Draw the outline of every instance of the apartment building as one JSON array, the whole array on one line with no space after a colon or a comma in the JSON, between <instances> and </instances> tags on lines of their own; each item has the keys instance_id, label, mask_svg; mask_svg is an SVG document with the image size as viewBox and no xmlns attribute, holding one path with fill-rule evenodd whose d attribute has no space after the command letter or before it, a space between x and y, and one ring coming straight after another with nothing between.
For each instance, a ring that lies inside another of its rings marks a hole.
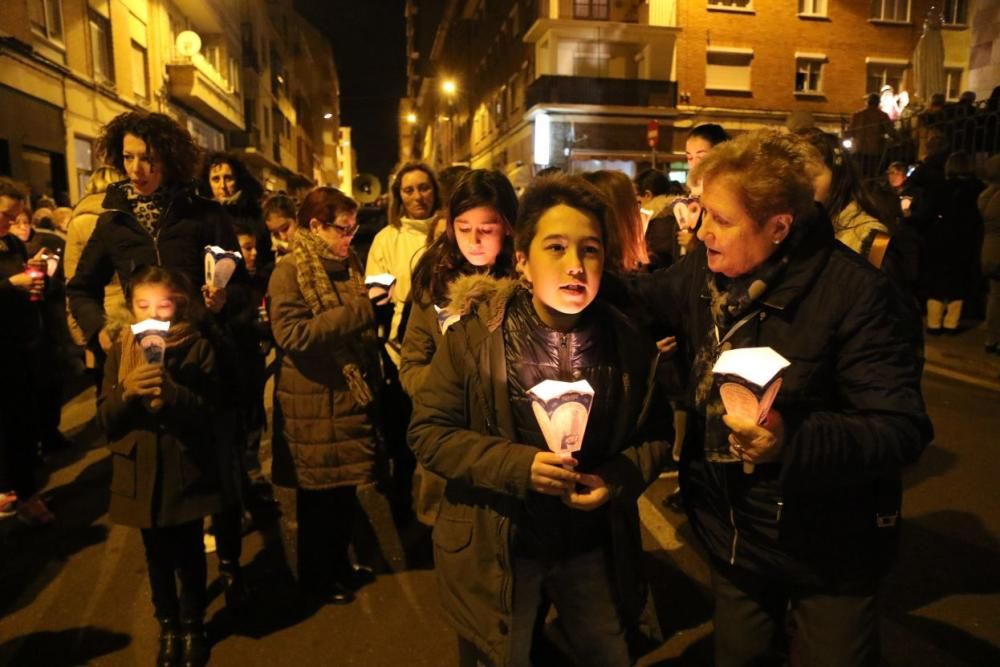
<instances>
[{"instance_id":1,"label":"apartment building","mask_svg":"<svg viewBox=\"0 0 1000 667\"><path fill-rule=\"evenodd\" d=\"M278 107L283 121L267 125L259 136L253 136L261 118L247 102L262 100L257 85L265 78L247 74L245 33L260 25L259 32L273 35L270 11L291 13L291 9L273 0L8 0L0 17L0 173L28 182L34 192L67 193L72 201L77 200L98 159L93 144L105 122L128 109L145 109L169 114L182 122L205 149L254 148L271 156L271 163L253 169L277 190L317 183L336 183L336 123L339 116L335 69L330 45L298 17L293 28L298 45L271 39L288 51L280 70L285 81L297 82L259 105L271 113ZM296 98L311 100L296 107Z\"/></svg>"},{"instance_id":2,"label":"apartment building","mask_svg":"<svg viewBox=\"0 0 1000 667\"><path fill-rule=\"evenodd\" d=\"M329 42L295 11L291 0L242 0L241 34L244 90L243 105L246 131L232 136L232 147L244 155L247 162L270 190L294 191L316 184L339 185L350 182L350 174L338 174L339 82Z\"/></svg>"},{"instance_id":3,"label":"apartment building","mask_svg":"<svg viewBox=\"0 0 1000 667\"><path fill-rule=\"evenodd\" d=\"M696 124L715 121L736 132L760 127L785 125L791 115L811 117L818 125L836 132L863 103L863 97L887 84L898 90L911 88L912 55L932 1L942 9L948 98L956 99L969 80L970 22L977 15L976 0L868 0L856 2L825 0L450 0L444 3L410 0L406 9L408 45L408 98L401 103L401 159L422 158L439 167L456 162L503 169L520 181L541 166L556 165L575 170L614 168L632 173L653 163L671 163L683 179L683 145L687 131Z\"/></svg>"}]
</instances>

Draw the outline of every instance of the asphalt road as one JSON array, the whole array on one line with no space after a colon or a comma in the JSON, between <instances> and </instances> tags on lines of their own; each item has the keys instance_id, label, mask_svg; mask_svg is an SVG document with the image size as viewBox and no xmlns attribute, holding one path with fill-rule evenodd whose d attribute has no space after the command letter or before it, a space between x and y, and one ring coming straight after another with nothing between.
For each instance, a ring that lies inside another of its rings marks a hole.
<instances>
[{"instance_id":1,"label":"asphalt road","mask_svg":"<svg viewBox=\"0 0 1000 667\"><path fill-rule=\"evenodd\" d=\"M907 474L901 559L885 585L882 633L886 666L1000 665L1000 492L995 491L1000 472L1000 395L949 381L927 379L924 389L937 432L936 442ZM150 665L156 650L157 627L152 615L139 531L109 524L106 514L109 468L99 433L89 420L93 412L93 394L84 394L67 405L62 426L80 445L49 460L46 496L59 521L51 528L28 530L11 519L0 520L0 665ZM209 612L213 665L422 665L447 667L456 664L454 636L439 615L433 571L418 556L414 570L380 575L350 606L307 608L290 592L274 528L246 537L243 562L258 601L250 618L240 626L227 616L217 585ZM711 665L711 608L707 589L708 569L693 544L683 517L663 507L662 500L676 482L667 477L654 485L640 502L646 551L644 564L654 584L656 608L667 642L642 659L641 665ZM215 577L215 557L209 555L210 583ZM426 543L410 535L416 553Z\"/></svg>"}]
</instances>

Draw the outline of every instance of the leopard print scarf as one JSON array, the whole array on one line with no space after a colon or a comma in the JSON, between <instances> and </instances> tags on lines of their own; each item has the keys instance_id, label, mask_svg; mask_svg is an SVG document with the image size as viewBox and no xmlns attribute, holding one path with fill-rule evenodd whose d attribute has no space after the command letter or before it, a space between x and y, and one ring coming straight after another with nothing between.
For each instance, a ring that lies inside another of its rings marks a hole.
<instances>
[{"instance_id":1,"label":"leopard print scarf","mask_svg":"<svg viewBox=\"0 0 1000 667\"><path fill-rule=\"evenodd\" d=\"M132 215L147 232L153 234L167 205L169 197L168 193L162 188L157 190L151 195L140 195L131 183L124 183L124 190Z\"/></svg>"}]
</instances>

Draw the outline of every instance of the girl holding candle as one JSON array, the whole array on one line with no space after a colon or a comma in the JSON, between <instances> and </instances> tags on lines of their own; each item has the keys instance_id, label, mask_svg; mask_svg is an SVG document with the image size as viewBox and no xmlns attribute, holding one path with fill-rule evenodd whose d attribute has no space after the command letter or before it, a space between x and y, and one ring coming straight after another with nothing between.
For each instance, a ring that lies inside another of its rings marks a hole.
<instances>
[{"instance_id":1,"label":"girl holding candle","mask_svg":"<svg viewBox=\"0 0 1000 667\"><path fill-rule=\"evenodd\" d=\"M202 539L202 519L221 509L215 442L211 424L217 393L215 358L212 347L191 321L191 287L181 275L160 267L141 268L130 281L126 300L134 322L153 319L170 323L161 364L149 363L142 347L128 327L123 328L108 357L97 417L105 430L112 455L110 518L116 523L141 529L155 614L161 625L158 665L202 665L207 663L209 647L203 624L206 605L206 563ZM181 584L178 592L174 573Z\"/></svg>"}]
</instances>

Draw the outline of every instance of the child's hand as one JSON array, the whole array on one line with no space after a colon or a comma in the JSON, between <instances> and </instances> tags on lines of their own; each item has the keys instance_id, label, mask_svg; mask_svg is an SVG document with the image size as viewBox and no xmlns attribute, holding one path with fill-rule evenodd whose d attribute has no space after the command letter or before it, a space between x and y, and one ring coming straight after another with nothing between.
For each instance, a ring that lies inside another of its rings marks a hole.
<instances>
[{"instance_id":1,"label":"child's hand","mask_svg":"<svg viewBox=\"0 0 1000 667\"><path fill-rule=\"evenodd\" d=\"M560 496L572 489L574 484L579 480L580 475L571 470L567 470L562 466L575 466L577 463L575 459L546 451L539 451L535 456L531 467L530 486L531 490L547 495Z\"/></svg>"},{"instance_id":2,"label":"child's hand","mask_svg":"<svg viewBox=\"0 0 1000 667\"><path fill-rule=\"evenodd\" d=\"M604 505L610 498L610 492L605 482L600 476L593 474L579 474L579 483L587 488L582 491L578 491L574 488L569 490L563 497L563 503L572 508L585 511L592 511Z\"/></svg>"},{"instance_id":3,"label":"child's hand","mask_svg":"<svg viewBox=\"0 0 1000 667\"><path fill-rule=\"evenodd\" d=\"M151 397L158 396L162 388L163 368L158 365L144 364L133 369L122 381L123 399L128 400L137 397Z\"/></svg>"}]
</instances>

